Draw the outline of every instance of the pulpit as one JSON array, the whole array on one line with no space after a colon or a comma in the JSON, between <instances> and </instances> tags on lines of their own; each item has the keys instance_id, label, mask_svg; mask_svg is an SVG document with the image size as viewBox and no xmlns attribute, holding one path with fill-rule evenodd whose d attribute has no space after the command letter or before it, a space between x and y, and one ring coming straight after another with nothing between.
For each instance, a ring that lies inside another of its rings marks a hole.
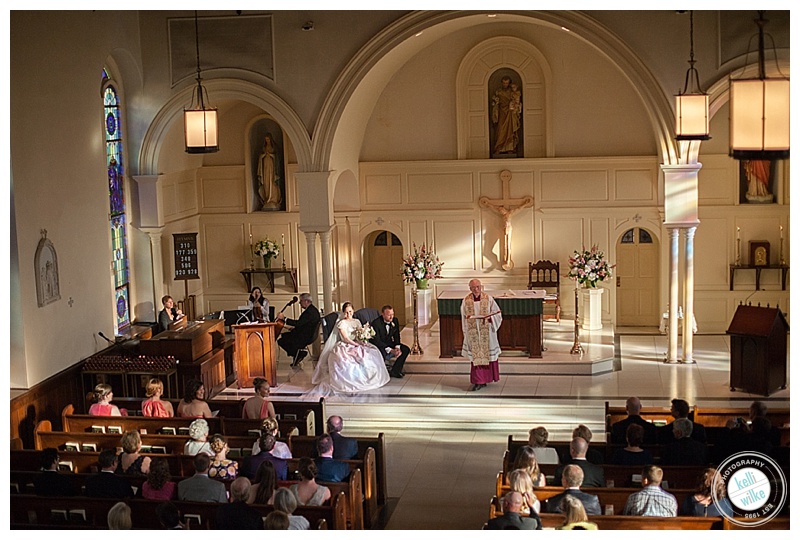
<instances>
[{"instance_id":1,"label":"pulpit","mask_svg":"<svg viewBox=\"0 0 800 540\"><path fill-rule=\"evenodd\" d=\"M749 393L767 396L776 390L786 388L787 372L787 337L789 326L781 310L777 308L739 305L735 313L727 332L731 337L730 362L730 390L740 388Z\"/></svg>"},{"instance_id":2,"label":"pulpit","mask_svg":"<svg viewBox=\"0 0 800 540\"><path fill-rule=\"evenodd\" d=\"M277 377L276 373L277 355L276 332L277 323L250 323L232 326L235 338L235 353L238 382L240 387L252 387L254 379L258 377L266 379L272 387L277 386Z\"/></svg>"}]
</instances>

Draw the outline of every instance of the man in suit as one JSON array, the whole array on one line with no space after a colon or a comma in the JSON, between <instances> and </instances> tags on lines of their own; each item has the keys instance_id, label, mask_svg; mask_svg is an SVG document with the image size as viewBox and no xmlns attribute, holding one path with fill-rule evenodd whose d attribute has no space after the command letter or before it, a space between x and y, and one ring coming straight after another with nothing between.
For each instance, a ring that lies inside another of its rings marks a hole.
<instances>
[{"instance_id":1,"label":"man in suit","mask_svg":"<svg viewBox=\"0 0 800 540\"><path fill-rule=\"evenodd\" d=\"M101 452L98 458L98 462L101 468L100 472L88 478L84 485L86 497L110 499L117 499L132 498L134 495L130 482L124 478L115 474L118 459L113 449L106 449Z\"/></svg>"},{"instance_id":2,"label":"man in suit","mask_svg":"<svg viewBox=\"0 0 800 540\"><path fill-rule=\"evenodd\" d=\"M561 477L566 466L570 464L576 465L582 469L584 477L581 485L584 487L604 487L605 483L603 467L589 462L586 458L586 453L588 449L588 444L585 439L578 437L574 437L570 444L570 459L565 463L556 469L555 476L557 478Z\"/></svg>"},{"instance_id":3,"label":"man in suit","mask_svg":"<svg viewBox=\"0 0 800 540\"><path fill-rule=\"evenodd\" d=\"M270 433L265 433L258 440L260 453L246 457L243 463L241 474L254 481L258 470L263 462L268 461L272 462L276 475L277 480L286 480L288 472L287 460L279 458L271 454L276 442L275 436Z\"/></svg>"},{"instance_id":4,"label":"man in suit","mask_svg":"<svg viewBox=\"0 0 800 540\"><path fill-rule=\"evenodd\" d=\"M42 452L41 458L42 474L34 479L34 490L36 495L41 496L50 496L69 497L77 495L77 491L72 483L67 477L59 474L58 469L59 456L58 451L54 448L45 448Z\"/></svg>"},{"instance_id":5,"label":"man in suit","mask_svg":"<svg viewBox=\"0 0 800 540\"><path fill-rule=\"evenodd\" d=\"M251 484L250 480L245 477L238 477L231 484L231 503L219 506L216 513L214 528L222 530L263 530L264 526L263 519L261 513L248 505L246 502L249 496Z\"/></svg>"},{"instance_id":6,"label":"man in suit","mask_svg":"<svg viewBox=\"0 0 800 540\"><path fill-rule=\"evenodd\" d=\"M627 418L612 424L611 439L611 444L626 444L626 437L627 428L630 423L636 423L642 426L645 430L644 439L645 444L657 444L657 429L652 423L641 418L640 413L642 406L639 397L631 396L626 401L626 406Z\"/></svg>"},{"instance_id":7,"label":"man in suit","mask_svg":"<svg viewBox=\"0 0 800 540\"><path fill-rule=\"evenodd\" d=\"M686 400L676 398L671 400L671 414L675 419L682 418L688 419L690 408L689 404ZM664 445L670 444L674 440L673 431L673 427L674 421L662 427L658 428L658 443ZM693 426L692 431L691 438L706 445L707 441L704 425L692 421Z\"/></svg>"},{"instance_id":8,"label":"man in suit","mask_svg":"<svg viewBox=\"0 0 800 540\"><path fill-rule=\"evenodd\" d=\"M194 458L195 475L178 483L178 499L181 500L199 502L212 502L227 503L227 496L224 483L209 478L208 471L210 464L210 457L205 454L197 454Z\"/></svg>"},{"instance_id":9,"label":"man in suit","mask_svg":"<svg viewBox=\"0 0 800 540\"><path fill-rule=\"evenodd\" d=\"M404 376L403 370L404 364L410 352L410 348L400 342L400 329L398 320L394 315L394 311L391 305L383 305L381 316L377 318L370 323L376 334L374 338L370 340L384 355L386 361L394 361L394 365L389 372L391 377L400 378Z\"/></svg>"},{"instance_id":10,"label":"man in suit","mask_svg":"<svg viewBox=\"0 0 800 540\"><path fill-rule=\"evenodd\" d=\"M598 515L602 514L599 499L596 495L589 494L581 491L580 488L584 479L584 474L582 469L576 465L573 464L565 466L561 476L561 483L565 491L544 501L544 511L550 513L563 513L561 506L562 501L568 496L574 497L581 501L588 516L589 515Z\"/></svg>"},{"instance_id":11,"label":"man in suit","mask_svg":"<svg viewBox=\"0 0 800 540\"><path fill-rule=\"evenodd\" d=\"M664 450L662 456L662 464L667 465L704 465L708 463L706 454L707 450L706 445L691 438L692 428L693 430L692 422L686 418L678 418L672 423L673 427L674 441L664 446Z\"/></svg>"},{"instance_id":12,"label":"man in suit","mask_svg":"<svg viewBox=\"0 0 800 540\"><path fill-rule=\"evenodd\" d=\"M311 344L318 336L318 328L321 318L318 308L312 304L311 295L308 293L302 293L299 298L300 307L304 310L298 319L292 319L284 316L283 313L279 313L276 318L277 321L286 321L284 323L293 327L292 331L281 334L277 341L278 345L285 350L289 357L293 358L292 367L297 366L305 357L308 353L304 348Z\"/></svg>"},{"instance_id":13,"label":"man in suit","mask_svg":"<svg viewBox=\"0 0 800 540\"><path fill-rule=\"evenodd\" d=\"M318 470L317 480L325 482L340 482L344 481L349 477L350 471L348 464L334 459L333 454L334 447L332 438L327 434L323 434L316 439L318 457L315 460Z\"/></svg>"},{"instance_id":14,"label":"man in suit","mask_svg":"<svg viewBox=\"0 0 800 540\"><path fill-rule=\"evenodd\" d=\"M327 421L327 430L332 439L334 448L333 455L333 459L353 459L357 456L358 450L358 445L357 440L341 435L343 427L343 419L339 416L330 416Z\"/></svg>"},{"instance_id":15,"label":"man in suit","mask_svg":"<svg viewBox=\"0 0 800 540\"><path fill-rule=\"evenodd\" d=\"M504 496L502 500L503 508L503 515L489 520L485 528L487 530L538 530L542 529L541 521L537 514L532 513L530 517L524 517L520 516L523 500L522 493L511 491Z\"/></svg>"}]
</instances>

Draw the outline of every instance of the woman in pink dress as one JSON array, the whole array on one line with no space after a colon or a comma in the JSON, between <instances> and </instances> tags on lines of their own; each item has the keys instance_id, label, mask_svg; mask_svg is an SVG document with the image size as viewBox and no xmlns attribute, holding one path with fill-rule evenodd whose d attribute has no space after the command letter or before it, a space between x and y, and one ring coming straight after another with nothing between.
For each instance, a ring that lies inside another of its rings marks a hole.
<instances>
[{"instance_id":1,"label":"woman in pink dress","mask_svg":"<svg viewBox=\"0 0 800 540\"><path fill-rule=\"evenodd\" d=\"M90 406L88 413L89 415L102 416L121 416L121 412L117 406L110 403L113 398L113 394L112 387L105 383L101 383L95 386L94 394L95 403Z\"/></svg>"},{"instance_id":2,"label":"woman in pink dress","mask_svg":"<svg viewBox=\"0 0 800 540\"><path fill-rule=\"evenodd\" d=\"M143 416L152 417L174 417L173 407L171 403L160 399L163 393L163 383L157 378L151 378L146 387L146 393L147 399L143 401L141 407Z\"/></svg>"},{"instance_id":3,"label":"woman in pink dress","mask_svg":"<svg viewBox=\"0 0 800 540\"><path fill-rule=\"evenodd\" d=\"M267 380L258 377L254 379L254 388L256 395L250 398L245 402L242 417L248 419L263 419L269 417L275 418L276 414L273 406L269 399L270 386Z\"/></svg>"},{"instance_id":4,"label":"woman in pink dress","mask_svg":"<svg viewBox=\"0 0 800 540\"><path fill-rule=\"evenodd\" d=\"M171 477L168 462L163 458L154 458L151 463L147 479L143 484L142 489L142 494L143 498L153 500L172 500L176 498L177 486L176 482L171 481Z\"/></svg>"},{"instance_id":5,"label":"woman in pink dress","mask_svg":"<svg viewBox=\"0 0 800 540\"><path fill-rule=\"evenodd\" d=\"M205 396L205 391L203 383L198 379L191 379L185 383L185 397L178 404L177 414L179 417L198 418L211 418L213 415L208 405L204 400Z\"/></svg>"}]
</instances>

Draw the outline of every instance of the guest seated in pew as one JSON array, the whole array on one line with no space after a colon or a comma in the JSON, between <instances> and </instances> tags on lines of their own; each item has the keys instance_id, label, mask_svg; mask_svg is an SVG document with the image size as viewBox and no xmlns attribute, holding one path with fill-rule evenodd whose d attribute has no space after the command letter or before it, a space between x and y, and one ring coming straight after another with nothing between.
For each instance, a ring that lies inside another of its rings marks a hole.
<instances>
[{"instance_id":1,"label":"guest seated in pew","mask_svg":"<svg viewBox=\"0 0 800 540\"><path fill-rule=\"evenodd\" d=\"M584 487L605 487L605 481L603 468L598 465L590 463L586 458L586 453L588 448L588 444L582 437L575 437L570 444L570 460L555 470L555 478L561 477L566 465L573 464L581 468L583 472L583 481L581 485Z\"/></svg>"},{"instance_id":2,"label":"guest seated in pew","mask_svg":"<svg viewBox=\"0 0 800 540\"><path fill-rule=\"evenodd\" d=\"M242 474L246 476L250 479L254 479L259 468L262 462L269 461L273 464L276 474L278 480L286 480L288 469L287 461L276 457L271 454L271 450L275 447L275 437L268 433L261 436L259 440L260 452L256 455L247 456L244 460L242 468L243 470Z\"/></svg>"},{"instance_id":3,"label":"guest seated in pew","mask_svg":"<svg viewBox=\"0 0 800 540\"><path fill-rule=\"evenodd\" d=\"M180 521L180 513L177 507L172 502L165 502L156 507L156 516L163 528L167 530L176 530L189 529L186 525Z\"/></svg>"},{"instance_id":4,"label":"guest seated in pew","mask_svg":"<svg viewBox=\"0 0 800 540\"><path fill-rule=\"evenodd\" d=\"M580 423L573 431L572 434L573 439L577 437L583 438L586 442L588 446L586 454L586 459L591 463L597 465L601 465L605 462L605 458L604 454L596 449L591 447L591 442L593 435L589 427ZM562 457L562 462L569 461L570 457L569 455Z\"/></svg>"},{"instance_id":5,"label":"guest seated in pew","mask_svg":"<svg viewBox=\"0 0 800 540\"><path fill-rule=\"evenodd\" d=\"M135 496L129 480L115 474L119 462L114 449L106 449L100 452L98 459L98 463L101 469L100 471L86 480L84 486L86 497L109 499L119 499L130 498Z\"/></svg>"},{"instance_id":6,"label":"guest seated in pew","mask_svg":"<svg viewBox=\"0 0 800 540\"><path fill-rule=\"evenodd\" d=\"M585 510L585 513L589 515L601 515L601 509L599 498L595 495L583 492L580 488L584 480L584 472L579 466L572 464L564 467L561 477L561 484L565 489L565 491L546 500L544 504L546 513L559 513L564 511L562 503L565 498L570 496L580 501Z\"/></svg>"},{"instance_id":7,"label":"guest seated in pew","mask_svg":"<svg viewBox=\"0 0 800 540\"><path fill-rule=\"evenodd\" d=\"M88 413L89 415L100 416L122 416L120 409L117 406L110 403L113 398L113 391L111 386L105 383L100 383L95 386L93 394L94 403L90 406Z\"/></svg>"},{"instance_id":8,"label":"guest seated in pew","mask_svg":"<svg viewBox=\"0 0 800 540\"><path fill-rule=\"evenodd\" d=\"M358 453L358 444L356 440L342 435L341 432L343 428L343 420L341 416L330 416L327 421L327 430L333 442L334 448L333 459L354 459Z\"/></svg>"},{"instance_id":9,"label":"guest seated in pew","mask_svg":"<svg viewBox=\"0 0 800 540\"><path fill-rule=\"evenodd\" d=\"M639 397L631 396L626 401L626 410L628 417L617 422L612 425L611 434L611 443L616 444L625 444L625 436L628 425L635 423L641 425L644 429L644 444L657 444L657 428L650 422L644 419L640 415L642 406Z\"/></svg>"},{"instance_id":10,"label":"guest seated in pew","mask_svg":"<svg viewBox=\"0 0 800 540\"><path fill-rule=\"evenodd\" d=\"M194 458L195 475L178 483L178 496L179 500L199 502L213 502L226 503L228 499L227 496L224 483L209 478L208 471L210 464L210 457L204 454L197 454Z\"/></svg>"},{"instance_id":11,"label":"guest seated in pew","mask_svg":"<svg viewBox=\"0 0 800 540\"><path fill-rule=\"evenodd\" d=\"M288 530L309 530L310 524L304 516L298 515L296 516L292 514L296 509L298 505L297 499L288 488L281 488L276 491L274 499L274 506L275 510L284 512L288 515L289 521Z\"/></svg>"},{"instance_id":12,"label":"guest seated in pew","mask_svg":"<svg viewBox=\"0 0 800 540\"><path fill-rule=\"evenodd\" d=\"M318 471L318 477L320 481L329 482L343 482L349 477L350 469L346 463L333 458L333 442L329 434L323 434L317 438L316 444L318 456L316 459L316 463Z\"/></svg>"},{"instance_id":13,"label":"guest seated in pew","mask_svg":"<svg viewBox=\"0 0 800 540\"><path fill-rule=\"evenodd\" d=\"M690 406L688 402L682 399L671 399L671 414L674 419L683 418L688 419L690 411ZM671 443L674 439L673 432L673 421L668 424L658 428L658 443L664 445ZM693 422L693 426L691 438L703 444L707 443L706 433L703 425Z\"/></svg>"},{"instance_id":14,"label":"guest seated in pew","mask_svg":"<svg viewBox=\"0 0 800 540\"><path fill-rule=\"evenodd\" d=\"M151 500L164 500L166 501L175 499L177 494L177 483L172 481L168 463L165 458L154 458L151 462L147 480L143 483L142 490L142 494L143 498Z\"/></svg>"},{"instance_id":15,"label":"guest seated in pew","mask_svg":"<svg viewBox=\"0 0 800 540\"><path fill-rule=\"evenodd\" d=\"M246 502L248 498L251 485L250 480L244 477L241 477L234 480L231 485L230 503L218 507L216 512L215 525L215 529L226 530L263 530L263 519L259 511L249 506Z\"/></svg>"},{"instance_id":16,"label":"guest seated in pew","mask_svg":"<svg viewBox=\"0 0 800 540\"><path fill-rule=\"evenodd\" d=\"M288 530L290 525L289 517L286 513L278 510L274 510L267 515L264 519L264 530Z\"/></svg>"},{"instance_id":17,"label":"guest seated in pew","mask_svg":"<svg viewBox=\"0 0 800 540\"><path fill-rule=\"evenodd\" d=\"M151 378L146 387L146 395L147 399L143 401L141 405L142 415L148 417L160 417L165 418L174 416L174 412L172 404L168 401L160 400L163 393L163 382L157 378Z\"/></svg>"},{"instance_id":18,"label":"guest seated in pew","mask_svg":"<svg viewBox=\"0 0 800 540\"><path fill-rule=\"evenodd\" d=\"M678 418L673 423L673 427L674 441L664 446L664 449L661 463L665 465L703 465L707 464L707 453L705 444L699 442L691 438L693 426L692 422L686 418Z\"/></svg>"},{"instance_id":19,"label":"guest seated in pew","mask_svg":"<svg viewBox=\"0 0 800 540\"><path fill-rule=\"evenodd\" d=\"M177 413L179 417L192 418L211 418L213 415L208 405L204 400L205 396L205 390L202 381L196 379L192 379L186 382L185 388L186 392L184 397L179 403Z\"/></svg>"},{"instance_id":20,"label":"guest seated in pew","mask_svg":"<svg viewBox=\"0 0 800 540\"><path fill-rule=\"evenodd\" d=\"M214 456L215 452L211 448L207 440L209 429L208 423L203 419L197 419L192 422L189 427L189 433L190 439L184 446L183 454L191 456L196 455L201 453L210 456Z\"/></svg>"},{"instance_id":21,"label":"guest seated in pew","mask_svg":"<svg viewBox=\"0 0 800 540\"><path fill-rule=\"evenodd\" d=\"M329 488L325 486L321 486L316 483L318 472L317 466L311 458L304 457L299 459L298 470L301 478L299 482L290 486L289 489L295 497L300 505L307 506L319 506L328 502L332 496Z\"/></svg>"},{"instance_id":22,"label":"guest seated in pew","mask_svg":"<svg viewBox=\"0 0 800 540\"><path fill-rule=\"evenodd\" d=\"M543 464L559 464L559 459L557 451L553 448L547 446L549 434L546 428L542 426L538 426L529 431L528 445L534 449L538 463Z\"/></svg>"},{"instance_id":23,"label":"guest seated in pew","mask_svg":"<svg viewBox=\"0 0 800 540\"><path fill-rule=\"evenodd\" d=\"M511 491L502 498L503 510L503 515L489 520L484 529L489 530L542 530L541 519L535 514L528 517L524 517L520 515L523 500L523 496L517 492Z\"/></svg>"},{"instance_id":24,"label":"guest seated in pew","mask_svg":"<svg viewBox=\"0 0 800 540\"><path fill-rule=\"evenodd\" d=\"M679 515L686 516L709 517L718 517L724 515L731 516L733 512L730 501L726 496L726 487L724 482L717 482L714 487L714 477L716 473L716 469L712 468L707 468L700 476L695 493L686 497L681 505ZM716 488L716 499L719 503L715 502L711 492Z\"/></svg>"},{"instance_id":25,"label":"guest seated in pew","mask_svg":"<svg viewBox=\"0 0 800 540\"><path fill-rule=\"evenodd\" d=\"M754 401L749 408L749 418L751 427L756 418L762 418L767 419L768 407L763 401ZM769 441L771 445L776 447L781 445L781 433L777 426L772 426L770 421L769 434Z\"/></svg>"},{"instance_id":26,"label":"guest seated in pew","mask_svg":"<svg viewBox=\"0 0 800 540\"><path fill-rule=\"evenodd\" d=\"M556 528L556 530L598 530L598 525L588 520L587 513L582 502L578 499L570 495L566 495L561 502L561 512L566 515L564 524Z\"/></svg>"},{"instance_id":27,"label":"guest seated in pew","mask_svg":"<svg viewBox=\"0 0 800 540\"><path fill-rule=\"evenodd\" d=\"M72 483L66 477L61 475L58 471L59 454L56 448L45 448L41 454L42 473L34 479L34 491L37 496L54 497L70 497L78 494Z\"/></svg>"},{"instance_id":28,"label":"guest seated in pew","mask_svg":"<svg viewBox=\"0 0 800 540\"><path fill-rule=\"evenodd\" d=\"M212 451L214 451L215 455L209 468L209 477L220 480L235 479L238 475L238 462L227 459L227 455L229 448L226 439L220 434L215 434L211 439L209 444Z\"/></svg>"},{"instance_id":29,"label":"guest seated in pew","mask_svg":"<svg viewBox=\"0 0 800 540\"><path fill-rule=\"evenodd\" d=\"M109 511L107 516L108 530L128 530L132 529L131 509L125 502L117 502Z\"/></svg>"},{"instance_id":30,"label":"guest seated in pew","mask_svg":"<svg viewBox=\"0 0 800 540\"><path fill-rule=\"evenodd\" d=\"M268 433L274 436L276 439L275 445L270 453L274 456L278 458L287 460L292 458L292 453L289 447L286 443L277 440L279 433L279 428L278 421L273 417L267 417L262 420L261 429L261 435ZM259 440L255 440L252 450L252 455L256 455L261 452Z\"/></svg>"},{"instance_id":31,"label":"guest seated in pew","mask_svg":"<svg viewBox=\"0 0 800 540\"><path fill-rule=\"evenodd\" d=\"M612 459L612 464L617 465L637 465L641 466L653 464L653 456L650 450L642 449L641 446L643 444L644 430L639 424L630 424L627 429L626 433L627 447L616 449Z\"/></svg>"},{"instance_id":32,"label":"guest seated in pew","mask_svg":"<svg viewBox=\"0 0 800 540\"><path fill-rule=\"evenodd\" d=\"M124 433L121 439L121 445L123 452L119 455L119 459L117 473L140 476L146 475L149 471L151 461L151 457L142 456L140 453L142 445L142 441L139 432L131 430Z\"/></svg>"},{"instance_id":33,"label":"guest seated in pew","mask_svg":"<svg viewBox=\"0 0 800 540\"><path fill-rule=\"evenodd\" d=\"M662 517L677 517L678 503L673 495L663 490L660 486L663 476L663 471L659 466L649 465L642 470L642 484L644 489L634 493L629 496L623 512L624 515L632 515Z\"/></svg>"},{"instance_id":34,"label":"guest seated in pew","mask_svg":"<svg viewBox=\"0 0 800 540\"><path fill-rule=\"evenodd\" d=\"M261 419L269 417L275 418L276 414L273 404L269 401L270 389L269 382L265 379L258 377L254 379L254 390L256 395L250 398L245 402L242 415L246 419Z\"/></svg>"},{"instance_id":35,"label":"guest seated in pew","mask_svg":"<svg viewBox=\"0 0 800 540\"><path fill-rule=\"evenodd\" d=\"M714 461L718 463L723 461L733 454L746 451L755 452L771 455L774 450L771 421L764 416L757 416L752 418L749 425L744 419L739 419L735 426L729 429L724 437L715 444L715 452Z\"/></svg>"},{"instance_id":36,"label":"guest seated in pew","mask_svg":"<svg viewBox=\"0 0 800 540\"><path fill-rule=\"evenodd\" d=\"M523 469L517 469L512 471L508 475L508 483L511 491L515 491L521 493L523 497L523 502L521 510L521 515L539 514L541 506L539 501L535 494L532 480L529 473Z\"/></svg>"},{"instance_id":37,"label":"guest seated in pew","mask_svg":"<svg viewBox=\"0 0 800 540\"><path fill-rule=\"evenodd\" d=\"M528 445L522 447L518 450L513 464L511 470L523 470L529 474L531 478L534 487L542 487L546 485L545 475L541 472L534 449Z\"/></svg>"},{"instance_id":38,"label":"guest seated in pew","mask_svg":"<svg viewBox=\"0 0 800 540\"><path fill-rule=\"evenodd\" d=\"M273 504L277 485L277 479L275 469L271 461L263 461L260 465L250 488L250 492L247 500L248 504Z\"/></svg>"}]
</instances>

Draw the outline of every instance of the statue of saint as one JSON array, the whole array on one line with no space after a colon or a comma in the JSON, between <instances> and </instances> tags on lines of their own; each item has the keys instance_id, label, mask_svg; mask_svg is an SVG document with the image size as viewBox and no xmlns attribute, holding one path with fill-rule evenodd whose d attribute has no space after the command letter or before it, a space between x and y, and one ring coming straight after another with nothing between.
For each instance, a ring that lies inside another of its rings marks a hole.
<instances>
[{"instance_id":1,"label":"statue of saint","mask_svg":"<svg viewBox=\"0 0 800 540\"><path fill-rule=\"evenodd\" d=\"M258 192L263 204L262 209L274 210L281 208L282 198L281 189L279 183L277 158L275 145L271 133L266 134L263 150L259 157L257 173L258 185Z\"/></svg>"},{"instance_id":2,"label":"statue of saint","mask_svg":"<svg viewBox=\"0 0 800 540\"><path fill-rule=\"evenodd\" d=\"M516 154L519 141L518 131L520 127L521 111L521 92L516 84L512 82L510 77L504 76L501 80L501 87L496 90L492 99L492 122L495 126L495 142L491 154Z\"/></svg>"},{"instance_id":3,"label":"statue of saint","mask_svg":"<svg viewBox=\"0 0 800 540\"><path fill-rule=\"evenodd\" d=\"M747 182L747 191L745 196L749 203L769 203L773 202L773 195L770 191L769 187L771 163L769 160L747 160L742 162L745 171Z\"/></svg>"}]
</instances>

